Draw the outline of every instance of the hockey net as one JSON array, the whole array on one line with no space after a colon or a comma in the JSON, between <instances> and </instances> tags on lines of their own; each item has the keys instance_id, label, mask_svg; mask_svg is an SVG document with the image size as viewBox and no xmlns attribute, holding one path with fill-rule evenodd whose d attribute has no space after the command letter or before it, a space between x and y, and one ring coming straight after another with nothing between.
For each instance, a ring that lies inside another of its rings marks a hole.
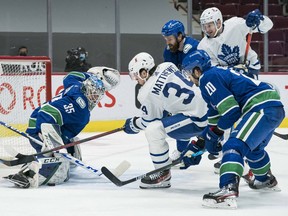
<instances>
[{"instance_id":1,"label":"hockey net","mask_svg":"<svg viewBox=\"0 0 288 216\"><path fill-rule=\"evenodd\" d=\"M51 99L51 62L48 57L40 56L35 57L9 56L0 56L0 120L21 131L21 132L25 132L27 127L29 118L33 110L39 106L44 102ZM5 159L11 159L11 156L4 146L11 146L19 152L25 154L30 154L35 152L29 143L28 139L12 131L1 125L0 126L0 158Z\"/></svg>"}]
</instances>

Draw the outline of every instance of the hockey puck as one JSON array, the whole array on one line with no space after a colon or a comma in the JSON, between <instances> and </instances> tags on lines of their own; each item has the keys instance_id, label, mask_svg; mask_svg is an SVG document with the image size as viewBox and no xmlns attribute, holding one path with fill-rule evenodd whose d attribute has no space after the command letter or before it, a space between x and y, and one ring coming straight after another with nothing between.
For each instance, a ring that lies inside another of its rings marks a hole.
<instances>
[{"instance_id":1,"label":"hockey puck","mask_svg":"<svg viewBox=\"0 0 288 216\"><path fill-rule=\"evenodd\" d=\"M53 183L49 183L46 185L51 186L55 186L57 184Z\"/></svg>"},{"instance_id":2,"label":"hockey puck","mask_svg":"<svg viewBox=\"0 0 288 216\"><path fill-rule=\"evenodd\" d=\"M218 158L220 156L216 156L212 154L208 154L208 159L210 160L214 160Z\"/></svg>"}]
</instances>

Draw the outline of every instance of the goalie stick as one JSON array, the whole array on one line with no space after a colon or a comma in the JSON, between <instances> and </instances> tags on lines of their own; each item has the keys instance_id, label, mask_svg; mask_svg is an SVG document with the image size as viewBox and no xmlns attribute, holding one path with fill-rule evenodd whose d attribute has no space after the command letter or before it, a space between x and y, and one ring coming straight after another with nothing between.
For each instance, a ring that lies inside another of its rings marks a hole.
<instances>
[{"instance_id":1,"label":"goalie stick","mask_svg":"<svg viewBox=\"0 0 288 216\"><path fill-rule=\"evenodd\" d=\"M96 135L86 138L80 140L64 145L58 146L49 150L29 155L25 155L19 154L14 157L18 158L19 159L12 160L8 160L0 159L0 163L2 163L8 166L13 166L21 164L30 162L34 160L35 160L35 156L48 153L73 146L86 142L115 133L123 130L124 128L125 127L120 127L107 132L106 132ZM1 125L21 135L38 144L40 145L44 144L42 142L33 137L32 137L25 133L20 131L4 122L0 121L0 125Z\"/></svg>"},{"instance_id":2,"label":"goalie stick","mask_svg":"<svg viewBox=\"0 0 288 216\"><path fill-rule=\"evenodd\" d=\"M63 158L80 167L88 171L97 175L98 176L102 176L102 172L97 168L93 168L92 166L82 163L84 162L74 157L69 154L65 153L59 153ZM117 167L113 169L113 174L116 176L121 176L124 172L128 170L131 165L128 161L125 160L121 162Z\"/></svg>"},{"instance_id":3,"label":"goalie stick","mask_svg":"<svg viewBox=\"0 0 288 216\"><path fill-rule=\"evenodd\" d=\"M65 159L79 167L88 171L96 175L97 176L102 176L102 172L100 171L101 170L90 165L85 164L84 162L76 158L69 154L65 153L58 152L59 155ZM118 177L122 175L128 170L131 165L128 161L124 160L115 168L112 171L114 175ZM12 155L16 155L17 153L17 152L13 147L9 146L10 147L6 146L4 147L7 152ZM45 160L48 158L41 158L37 160L41 162L39 163L43 163L43 160Z\"/></svg>"},{"instance_id":4,"label":"goalie stick","mask_svg":"<svg viewBox=\"0 0 288 216\"><path fill-rule=\"evenodd\" d=\"M125 185L136 181L144 178L147 176L157 173L164 170L169 169L174 166L182 162L182 160L183 159L179 158L173 161L172 162L172 163L160 168L154 170L136 177L123 181L122 181L116 176L107 168L104 165L101 169L102 172L111 182L120 187ZM206 151L199 151L193 154L192 153L192 157L195 157L203 154Z\"/></svg>"}]
</instances>

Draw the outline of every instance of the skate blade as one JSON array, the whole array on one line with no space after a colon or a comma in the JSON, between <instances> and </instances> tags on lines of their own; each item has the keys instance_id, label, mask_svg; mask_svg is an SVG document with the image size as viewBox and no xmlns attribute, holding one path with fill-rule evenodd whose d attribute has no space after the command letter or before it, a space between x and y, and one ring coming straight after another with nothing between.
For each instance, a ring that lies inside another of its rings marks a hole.
<instances>
[{"instance_id":1,"label":"skate blade","mask_svg":"<svg viewBox=\"0 0 288 216\"><path fill-rule=\"evenodd\" d=\"M275 186L270 188L268 187L263 188L259 189L254 190L256 191L263 192L281 192L281 188L278 187L278 185Z\"/></svg>"},{"instance_id":2,"label":"skate blade","mask_svg":"<svg viewBox=\"0 0 288 216\"><path fill-rule=\"evenodd\" d=\"M171 186L170 182L164 182L156 184L146 184L141 182L139 187L142 189L159 189L166 188L170 188Z\"/></svg>"},{"instance_id":3,"label":"skate blade","mask_svg":"<svg viewBox=\"0 0 288 216\"><path fill-rule=\"evenodd\" d=\"M205 199L204 201L203 199L202 206L206 208L210 208L227 209L233 209L231 210L237 209L237 203L236 199L225 199L223 202L217 203L217 201L213 199Z\"/></svg>"}]
</instances>

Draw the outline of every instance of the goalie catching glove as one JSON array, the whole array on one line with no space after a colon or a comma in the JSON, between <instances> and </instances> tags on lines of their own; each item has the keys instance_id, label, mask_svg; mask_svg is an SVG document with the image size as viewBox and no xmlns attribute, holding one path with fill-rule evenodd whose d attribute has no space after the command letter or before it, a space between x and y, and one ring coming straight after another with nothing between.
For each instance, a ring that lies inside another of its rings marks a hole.
<instances>
[{"instance_id":1,"label":"goalie catching glove","mask_svg":"<svg viewBox=\"0 0 288 216\"><path fill-rule=\"evenodd\" d=\"M203 138L200 137L199 136L197 141L193 140L190 142L186 148L181 154L182 162L183 160L181 167L180 165L180 169L186 169L191 166L199 164L202 158L202 155L197 155L199 156L192 157L193 154L205 148L205 142Z\"/></svg>"},{"instance_id":2,"label":"goalie catching glove","mask_svg":"<svg viewBox=\"0 0 288 216\"><path fill-rule=\"evenodd\" d=\"M116 87L120 82L120 74L118 70L112 68L104 67L93 67L86 71L95 75L99 78L100 78L104 85L106 91L109 91Z\"/></svg>"}]
</instances>

